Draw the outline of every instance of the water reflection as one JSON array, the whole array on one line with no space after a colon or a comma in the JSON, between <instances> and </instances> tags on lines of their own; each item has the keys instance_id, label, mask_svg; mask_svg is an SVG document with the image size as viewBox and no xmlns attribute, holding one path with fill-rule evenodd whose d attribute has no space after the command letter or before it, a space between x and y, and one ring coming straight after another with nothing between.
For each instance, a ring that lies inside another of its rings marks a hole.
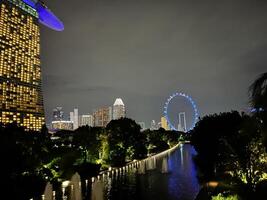
<instances>
[{"instance_id":1,"label":"water reflection","mask_svg":"<svg viewBox=\"0 0 267 200\"><path fill-rule=\"evenodd\" d=\"M97 180L92 183L91 198L86 198L89 200L131 200L164 199L165 200L193 200L197 194L200 188L196 177L196 171L195 166L192 160L192 156L196 153L191 146L187 144L188 145L182 145L173 152L139 162L138 164L127 167L121 170L114 171L102 176Z\"/></svg>"}]
</instances>

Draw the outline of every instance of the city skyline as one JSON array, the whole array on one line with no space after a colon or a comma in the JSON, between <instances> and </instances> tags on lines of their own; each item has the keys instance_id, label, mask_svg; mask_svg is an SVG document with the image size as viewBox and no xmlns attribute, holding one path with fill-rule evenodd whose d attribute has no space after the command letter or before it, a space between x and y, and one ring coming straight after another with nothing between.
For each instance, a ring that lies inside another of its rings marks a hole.
<instances>
[{"instance_id":1,"label":"city skyline","mask_svg":"<svg viewBox=\"0 0 267 200\"><path fill-rule=\"evenodd\" d=\"M192 1L174 1L170 0L162 1L157 0L153 1L146 0L140 1L120 0L112 2L106 0L100 1L78 1L66 1L62 7L62 1L48 1L49 5L65 24L65 30L58 35L44 27L41 28L42 34L43 87L46 117L50 118L52 109L60 104L68 112L74 107L78 106L80 110L90 111L99 106L108 105L118 96L122 97L128 107L127 116L138 121L143 121L149 124L151 119L158 119L162 115L164 102L168 96L174 92L184 92L192 96L198 107L201 116L212 113L235 110L245 110L248 106L248 86L266 69L267 40L266 36L267 30L267 2L261 1L240 0L232 1L219 1L205 0L197 3Z\"/></svg>"}]
</instances>

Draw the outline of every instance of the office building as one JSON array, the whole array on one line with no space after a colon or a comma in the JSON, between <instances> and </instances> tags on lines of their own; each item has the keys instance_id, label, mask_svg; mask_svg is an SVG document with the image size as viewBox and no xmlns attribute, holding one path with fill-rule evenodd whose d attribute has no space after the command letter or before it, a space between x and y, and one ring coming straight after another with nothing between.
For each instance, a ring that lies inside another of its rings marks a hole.
<instances>
[{"instance_id":1,"label":"office building","mask_svg":"<svg viewBox=\"0 0 267 200\"><path fill-rule=\"evenodd\" d=\"M73 112L70 112L70 121L74 122L73 123L73 130L77 129L79 126L79 119L78 110L76 107Z\"/></svg>"},{"instance_id":2,"label":"office building","mask_svg":"<svg viewBox=\"0 0 267 200\"><path fill-rule=\"evenodd\" d=\"M186 117L186 113L184 112L180 112L178 115L178 131L187 132Z\"/></svg>"},{"instance_id":3,"label":"office building","mask_svg":"<svg viewBox=\"0 0 267 200\"><path fill-rule=\"evenodd\" d=\"M99 127L106 127L106 126L112 119L112 107L107 107L103 108L100 108L96 110L95 111L93 115L94 121L94 126Z\"/></svg>"},{"instance_id":4,"label":"office building","mask_svg":"<svg viewBox=\"0 0 267 200\"><path fill-rule=\"evenodd\" d=\"M69 120L73 122L74 120L74 112L70 112L70 115Z\"/></svg>"},{"instance_id":5,"label":"office building","mask_svg":"<svg viewBox=\"0 0 267 200\"><path fill-rule=\"evenodd\" d=\"M44 120L44 114L43 99L41 87L41 75L40 52L40 29L38 25L38 14L35 9L29 6L22 1L17 0L2 0L0 3L0 103L0 123L6 124L14 122L28 130L40 130L45 121Z\"/></svg>"},{"instance_id":6,"label":"office building","mask_svg":"<svg viewBox=\"0 0 267 200\"><path fill-rule=\"evenodd\" d=\"M28 130L40 130L45 121L44 116L43 98L42 94L41 83L40 45L40 32L39 23L40 23L54 30L59 31L64 30L64 25L43 2L35 0L1 0L0 3L0 123L5 124L14 122Z\"/></svg>"},{"instance_id":7,"label":"office building","mask_svg":"<svg viewBox=\"0 0 267 200\"><path fill-rule=\"evenodd\" d=\"M66 121L62 120L60 121L52 121L52 129L53 131L62 130L73 130L73 122L71 121Z\"/></svg>"},{"instance_id":8,"label":"office building","mask_svg":"<svg viewBox=\"0 0 267 200\"><path fill-rule=\"evenodd\" d=\"M166 130L170 130L166 117L161 117L161 128L164 128Z\"/></svg>"},{"instance_id":9,"label":"office building","mask_svg":"<svg viewBox=\"0 0 267 200\"><path fill-rule=\"evenodd\" d=\"M156 130L157 129L157 125L154 119L153 121L152 119L151 124L150 130Z\"/></svg>"},{"instance_id":10,"label":"office building","mask_svg":"<svg viewBox=\"0 0 267 200\"><path fill-rule=\"evenodd\" d=\"M113 106L113 118L114 120L122 118L125 118L126 114L125 106L121 98L117 98L114 103Z\"/></svg>"},{"instance_id":11,"label":"office building","mask_svg":"<svg viewBox=\"0 0 267 200\"><path fill-rule=\"evenodd\" d=\"M80 115L79 118L79 127L82 126L87 126L85 125L92 127L94 126L93 121L93 116L91 115Z\"/></svg>"},{"instance_id":12,"label":"office building","mask_svg":"<svg viewBox=\"0 0 267 200\"><path fill-rule=\"evenodd\" d=\"M144 131L146 129L145 124L145 122L138 122L139 126L140 124L141 130L142 131Z\"/></svg>"},{"instance_id":13,"label":"office building","mask_svg":"<svg viewBox=\"0 0 267 200\"><path fill-rule=\"evenodd\" d=\"M62 107L55 107L57 108L53 109L53 121L62 121L64 118L64 113Z\"/></svg>"}]
</instances>

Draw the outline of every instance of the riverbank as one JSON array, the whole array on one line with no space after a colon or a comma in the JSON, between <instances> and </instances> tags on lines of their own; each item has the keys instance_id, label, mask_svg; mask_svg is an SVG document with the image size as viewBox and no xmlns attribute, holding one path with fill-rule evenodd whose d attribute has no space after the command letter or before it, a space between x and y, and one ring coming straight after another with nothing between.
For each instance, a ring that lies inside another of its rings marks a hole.
<instances>
[{"instance_id":1,"label":"riverbank","mask_svg":"<svg viewBox=\"0 0 267 200\"><path fill-rule=\"evenodd\" d=\"M170 153L180 146L182 143L183 142L179 142L178 144L164 151L157 154L153 155L141 160L134 160L126 164L125 166L121 167L113 167L115 168L109 167L109 169L107 170L101 171L97 177L92 177L92 182L93 182L98 179L100 179L101 176L108 176L111 174L116 174L120 173L127 172L133 168L137 168L141 166L143 162L147 162L148 161L164 155Z\"/></svg>"}]
</instances>

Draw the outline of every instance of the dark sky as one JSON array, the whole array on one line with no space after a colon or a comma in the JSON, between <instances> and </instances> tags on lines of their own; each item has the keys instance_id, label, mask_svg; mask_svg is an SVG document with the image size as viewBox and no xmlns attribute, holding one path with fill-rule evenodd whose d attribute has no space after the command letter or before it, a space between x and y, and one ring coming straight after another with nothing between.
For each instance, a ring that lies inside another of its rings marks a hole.
<instances>
[{"instance_id":1,"label":"dark sky","mask_svg":"<svg viewBox=\"0 0 267 200\"><path fill-rule=\"evenodd\" d=\"M42 56L43 86L47 121L51 120L52 109L57 106L63 106L66 116L75 107L79 107L79 114L92 113L93 109L103 106L112 105L116 97L121 97L127 108L127 116L139 121L144 121L149 124L152 119L158 121L163 111L163 105L167 97L175 91L181 91L190 95L195 101L198 106L201 116L211 113L234 110L245 110L248 106L248 87L256 77L267 70L267 0L261 0L71 0L46 0L47 4L59 17L65 24L65 30L61 32L56 32L43 27L41 32L42 44Z\"/></svg>"}]
</instances>

